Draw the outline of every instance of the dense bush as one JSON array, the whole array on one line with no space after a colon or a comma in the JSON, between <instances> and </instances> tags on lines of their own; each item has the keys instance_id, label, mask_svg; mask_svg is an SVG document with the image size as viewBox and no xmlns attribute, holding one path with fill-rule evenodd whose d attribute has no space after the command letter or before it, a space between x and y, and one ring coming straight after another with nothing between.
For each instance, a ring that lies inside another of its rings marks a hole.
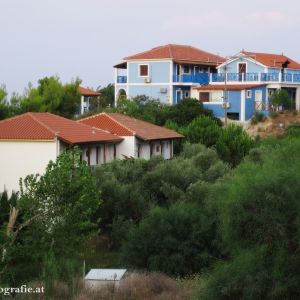
<instances>
[{"instance_id":1,"label":"dense bush","mask_svg":"<svg viewBox=\"0 0 300 300\"><path fill-rule=\"evenodd\" d=\"M119 100L118 105L116 111L129 115L133 117L154 123L162 126L166 124L168 120L175 123L179 126L185 126L189 124L192 120L201 115L205 115L209 116L214 119L221 126L221 121L213 116L212 112L209 110L204 108L202 103L195 99L189 98L184 99L177 104L170 106L162 103L157 99L152 99L144 95L140 95L130 100Z\"/></svg>"},{"instance_id":2,"label":"dense bush","mask_svg":"<svg viewBox=\"0 0 300 300\"><path fill-rule=\"evenodd\" d=\"M178 202L168 208L157 207L152 210L149 215L140 222L138 226L132 229L129 233L128 238L123 247L122 254L124 263L136 267L151 270L159 270L170 274L185 275L194 273L209 265L215 260L214 255L217 251L213 248L214 234L212 220L207 213L205 209L194 203Z\"/></svg>"},{"instance_id":3,"label":"dense bush","mask_svg":"<svg viewBox=\"0 0 300 300\"><path fill-rule=\"evenodd\" d=\"M300 295L299 285L300 279L299 271L300 267L299 241L300 231L299 221L300 217L300 204L299 200L300 186L300 158L299 154L300 139L289 137L276 143L275 147L270 147L272 143L268 142L265 152L256 163L251 159L245 162L238 167L233 177L217 185L210 201L217 204L220 218L220 235L223 239L223 247L230 259L228 262L218 264L206 282L200 294L202 299L298 299Z\"/></svg>"},{"instance_id":4,"label":"dense bush","mask_svg":"<svg viewBox=\"0 0 300 300\"><path fill-rule=\"evenodd\" d=\"M147 214L153 205L158 205L166 207L173 204L180 199L184 200L197 201L204 198L205 194L197 195L193 193L195 186L191 187L193 184L202 185L207 189L210 184L223 177L229 170L228 166L219 159L217 153L212 149L208 149L204 146L199 144L185 144L181 155L169 161L163 160L159 157L151 159L150 161L136 160L116 161L102 166L94 170L98 188L101 192L103 202L97 213L101 220L101 229L107 232L111 235L111 242L117 247L126 236L126 233L132 224L137 223Z\"/></svg>"},{"instance_id":5,"label":"dense bush","mask_svg":"<svg viewBox=\"0 0 300 300\"><path fill-rule=\"evenodd\" d=\"M180 131L190 143L200 143L207 146L208 147L210 147L216 144L221 133L222 129L219 125L217 121L208 116L199 116L191 121L187 126L178 131Z\"/></svg>"}]
</instances>

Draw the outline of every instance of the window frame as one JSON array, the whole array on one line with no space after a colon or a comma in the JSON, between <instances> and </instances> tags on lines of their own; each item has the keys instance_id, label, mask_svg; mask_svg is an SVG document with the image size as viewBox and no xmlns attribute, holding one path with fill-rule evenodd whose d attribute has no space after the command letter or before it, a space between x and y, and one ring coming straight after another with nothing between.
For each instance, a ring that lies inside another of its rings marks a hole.
<instances>
[{"instance_id":1,"label":"window frame","mask_svg":"<svg viewBox=\"0 0 300 300\"><path fill-rule=\"evenodd\" d=\"M138 73L140 78L141 77L145 78L149 77L149 64L139 64L138 69ZM141 75L141 68L142 66L146 66L147 68L147 75Z\"/></svg>"},{"instance_id":2,"label":"window frame","mask_svg":"<svg viewBox=\"0 0 300 300\"><path fill-rule=\"evenodd\" d=\"M247 90L246 91L246 97L247 99L252 98L252 91L253 90L249 89Z\"/></svg>"}]
</instances>

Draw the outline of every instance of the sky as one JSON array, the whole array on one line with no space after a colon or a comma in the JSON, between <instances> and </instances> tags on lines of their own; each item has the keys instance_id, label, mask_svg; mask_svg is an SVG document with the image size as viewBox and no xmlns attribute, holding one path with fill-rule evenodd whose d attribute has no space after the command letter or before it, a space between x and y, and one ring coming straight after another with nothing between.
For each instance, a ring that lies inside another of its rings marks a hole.
<instances>
[{"instance_id":1,"label":"sky","mask_svg":"<svg viewBox=\"0 0 300 300\"><path fill-rule=\"evenodd\" d=\"M63 83L68 82L78 77L82 80L82 86L96 89L114 81L113 65L121 62L123 57L169 43L189 45L223 56L234 55L243 49L251 51L284 54L300 62L300 0L254 0L250 1L224 0L109 0L0 0L0 84L5 84L8 92L22 93L30 81L35 86L40 77L58 75Z\"/></svg>"}]
</instances>

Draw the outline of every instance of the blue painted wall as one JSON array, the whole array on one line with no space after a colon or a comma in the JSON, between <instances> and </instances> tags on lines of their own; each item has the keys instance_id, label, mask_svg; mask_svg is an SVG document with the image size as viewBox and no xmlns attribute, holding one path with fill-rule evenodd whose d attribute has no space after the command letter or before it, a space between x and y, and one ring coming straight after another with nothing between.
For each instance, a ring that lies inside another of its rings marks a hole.
<instances>
[{"instance_id":1,"label":"blue painted wall","mask_svg":"<svg viewBox=\"0 0 300 300\"><path fill-rule=\"evenodd\" d=\"M131 98L140 95L145 95L151 98L158 99L163 103L169 103L170 91L170 86L168 85L150 85L144 84L146 85L135 85L129 86L129 97ZM167 93L161 93L161 89L167 89Z\"/></svg>"},{"instance_id":2,"label":"blue painted wall","mask_svg":"<svg viewBox=\"0 0 300 300\"><path fill-rule=\"evenodd\" d=\"M281 70L282 69L278 68L269 67L268 69L268 73L274 73L278 74Z\"/></svg>"},{"instance_id":3,"label":"blue painted wall","mask_svg":"<svg viewBox=\"0 0 300 300\"><path fill-rule=\"evenodd\" d=\"M173 105L177 104L179 101L178 102L176 96L176 92L179 88L180 89L184 92L183 93L186 91L190 91L189 92L191 91L191 87L189 86L185 86L179 85L177 86L173 86L173 102L172 100ZM180 100L182 100L181 98Z\"/></svg>"},{"instance_id":4,"label":"blue painted wall","mask_svg":"<svg viewBox=\"0 0 300 300\"><path fill-rule=\"evenodd\" d=\"M286 73L295 74L300 74L300 70L298 69L286 69L285 71Z\"/></svg>"},{"instance_id":5,"label":"blue painted wall","mask_svg":"<svg viewBox=\"0 0 300 300\"><path fill-rule=\"evenodd\" d=\"M221 118L224 118L224 109L221 102L221 104L215 104L203 103L203 106L208 109L213 111L214 116Z\"/></svg>"},{"instance_id":6,"label":"blue painted wall","mask_svg":"<svg viewBox=\"0 0 300 300\"><path fill-rule=\"evenodd\" d=\"M246 58L239 58L239 59L234 61L227 64L227 73L238 73L238 63L241 63L246 62L247 64L247 73L255 73L264 72L264 67L255 63L251 61ZM225 72L224 67L220 67L218 71L219 73L223 73Z\"/></svg>"},{"instance_id":7,"label":"blue painted wall","mask_svg":"<svg viewBox=\"0 0 300 300\"><path fill-rule=\"evenodd\" d=\"M128 62L129 82L130 83L144 83L144 81L145 77L140 77L139 74L139 65L142 64L149 64L149 76L147 77L151 78L151 82L154 83L166 83L170 82L170 62L164 62L166 61L158 62L152 62L150 61L146 62L142 61L144 62Z\"/></svg>"},{"instance_id":8,"label":"blue painted wall","mask_svg":"<svg viewBox=\"0 0 300 300\"><path fill-rule=\"evenodd\" d=\"M241 91L228 91L228 100L230 104L230 108L227 109L227 112L238 113L240 114L241 102ZM216 104L204 103L204 107L213 111L213 112L216 117L219 117L223 118L224 116L224 107L223 109L222 103L218 104Z\"/></svg>"},{"instance_id":9,"label":"blue painted wall","mask_svg":"<svg viewBox=\"0 0 300 300\"><path fill-rule=\"evenodd\" d=\"M257 90L261 90L262 92L262 100L265 105L266 105L267 97L267 90L266 86L262 86L262 87L251 88L252 93L251 94L251 98L247 98L246 96L245 111L245 120L249 120L251 118L255 111L255 91Z\"/></svg>"}]
</instances>

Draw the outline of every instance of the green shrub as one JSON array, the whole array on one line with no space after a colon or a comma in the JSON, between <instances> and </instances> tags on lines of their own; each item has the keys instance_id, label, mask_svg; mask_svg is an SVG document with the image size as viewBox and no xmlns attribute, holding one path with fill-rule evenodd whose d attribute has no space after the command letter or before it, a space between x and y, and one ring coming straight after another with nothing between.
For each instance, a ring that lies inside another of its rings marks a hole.
<instances>
[{"instance_id":1,"label":"green shrub","mask_svg":"<svg viewBox=\"0 0 300 300\"><path fill-rule=\"evenodd\" d=\"M270 140L262 144L263 150L258 161L248 160L241 164L234 172L234 176L216 185L214 190L207 201L215 203L218 209L219 221L219 236L222 237L223 244L222 248L230 259L226 262L217 264L198 294L204 299L300 299L299 285L300 279L299 271L300 267L299 239L300 233L300 204L299 200L300 188L300 158L299 153L300 141L298 137L289 137L275 142Z\"/></svg>"},{"instance_id":2,"label":"green shrub","mask_svg":"<svg viewBox=\"0 0 300 300\"><path fill-rule=\"evenodd\" d=\"M260 122L264 122L266 118L265 117L263 113L259 112L255 112L255 113L251 119L251 124L255 125L256 124Z\"/></svg>"},{"instance_id":3,"label":"green shrub","mask_svg":"<svg viewBox=\"0 0 300 300\"><path fill-rule=\"evenodd\" d=\"M129 233L128 239L123 246L122 253L123 262L128 265L139 268L151 270L158 270L170 274L185 275L197 272L203 268L209 266L214 261L213 257L216 251L213 246L214 236L212 221L204 209L195 204L179 202L168 208L155 207L146 218L141 221L138 226L132 229Z\"/></svg>"}]
</instances>

